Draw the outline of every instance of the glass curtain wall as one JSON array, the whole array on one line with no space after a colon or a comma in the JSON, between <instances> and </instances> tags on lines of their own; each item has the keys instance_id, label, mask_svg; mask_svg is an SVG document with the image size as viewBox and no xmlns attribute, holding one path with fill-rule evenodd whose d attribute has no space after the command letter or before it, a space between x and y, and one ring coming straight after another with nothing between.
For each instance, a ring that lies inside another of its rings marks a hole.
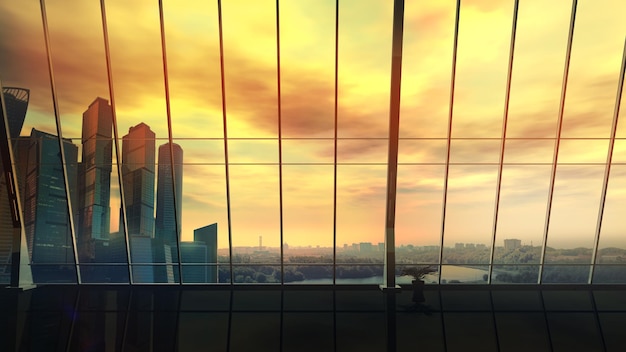
<instances>
[{"instance_id":1,"label":"glass curtain wall","mask_svg":"<svg viewBox=\"0 0 626 352\"><path fill-rule=\"evenodd\" d=\"M388 1L212 1L106 1L75 4L40 1L14 6L0 3L0 72L8 130L25 232L26 251L35 283L190 284L382 284L387 183L393 3ZM395 238L395 268L399 284L412 281L403 269L428 266L433 270L423 280L429 283L625 283L626 229L621 219L626 198L626 129L623 122L624 38L626 5L610 1L545 3L539 0L495 2L481 1L405 2ZM12 239L9 192L4 177L1 182L0 283L10 282Z\"/></svg>"}]
</instances>

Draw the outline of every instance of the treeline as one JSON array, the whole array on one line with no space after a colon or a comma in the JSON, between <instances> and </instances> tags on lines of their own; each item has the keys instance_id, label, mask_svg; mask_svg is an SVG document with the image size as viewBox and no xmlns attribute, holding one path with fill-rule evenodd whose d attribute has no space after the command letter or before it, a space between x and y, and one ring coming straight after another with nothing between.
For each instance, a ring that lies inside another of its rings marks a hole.
<instances>
[{"instance_id":1,"label":"treeline","mask_svg":"<svg viewBox=\"0 0 626 352\"><path fill-rule=\"evenodd\" d=\"M235 283L281 283L281 278L280 267L270 266L233 266L233 275ZM332 265L328 266L312 265L300 265L294 266L288 265L284 267L284 283L297 282L306 280L327 279L332 280L333 276L333 269ZM336 268L336 279L347 279L366 278L383 275L383 265L343 265L339 264ZM219 278L219 282L230 282L229 267L220 267L218 272Z\"/></svg>"}]
</instances>

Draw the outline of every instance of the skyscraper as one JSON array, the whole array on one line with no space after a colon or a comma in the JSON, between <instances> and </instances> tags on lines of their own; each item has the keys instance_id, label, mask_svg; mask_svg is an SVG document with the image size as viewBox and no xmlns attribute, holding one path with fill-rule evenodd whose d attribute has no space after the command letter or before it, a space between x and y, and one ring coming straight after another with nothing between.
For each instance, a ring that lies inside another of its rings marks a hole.
<instances>
[{"instance_id":1,"label":"skyscraper","mask_svg":"<svg viewBox=\"0 0 626 352\"><path fill-rule=\"evenodd\" d=\"M9 282L10 269L8 265L11 261L12 251L12 237L13 227L9 197L6 180L4 174L4 163L0 163L0 168L0 265L0 283L5 283ZM5 87L2 91L4 99L6 116L8 128L8 137L12 139L19 137L24 122L29 100L29 89ZM4 127L5 121L0 121ZM18 175L13 175L16 179ZM9 144L7 143L3 148ZM8 150L6 152L8 156Z\"/></svg>"},{"instance_id":2,"label":"skyscraper","mask_svg":"<svg viewBox=\"0 0 626 352\"><path fill-rule=\"evenodd\" d=\"M156 238L162 240L165 244L176 245L177 239L180 240L181 217L182 211L182 175L183 149L177 144L172 144L173 154L173 161L171 160L170 149L170 143L159 146L158 159L158 166L156 216ZM175 180L172 179L172 163L174 167L174 174ZM173 254L175 261L177 260L177 256Z\"/></svg>"},{"instance_id":3,"label":"skyscraper","mask_svg":"<svg viewBox=\"0 0 626 352\"><path fill-rule=\"evenodd\" d=\"M217 254L217 232L218 224L214 223L194 230L194 242L200 244L206 244L206 263L208 264L206 270L206 282L211 283L217 283L218 279Z\"/></svg>"},{"instance_id":4,"label":"skyscraper","mask_svg":"<svg viewBox=\"0 0 626 352\"><path fill-rule=\"evenodd\" d=\"M22 158L19 162L22 173L18 182L24 184L23 200L24 222L29 252L32 264L33 278L36 283L53 282L73 282L76 278L69 221L69 217L58 137L50 134L33 129L30 138L23 137L17 142L17 147ZM63 142L67 163L66 167L69 187L75 189L77 181L77 167L78 147L67 138ZM76 195L71 192L71 201L76 201Z\"/></svg>"},{"instance_id":5,"label":"skyscraper","mask_svg":"<svg viewBox=\"0 0 626 352\"><path fill-rule=\"evenodd\" d=\"M148 125L141 123L130 128L128 134L123 137L122 148L122 173L128 230L129 236L137 236L154 237L154 210L155 196L154 192L155 172L155 134ZM120 219L120 232L123 233L123 223Z\"/></svg>"},{"instance_id":6,"label":"skyscraper","mask_svg":"<svg viewBox=\"0 0 626 352\"><path fill-rule=\"evenodd\" d=\"M6 108L7 117L9 128L9 134L10 138L15 138L19 137L24 122L29 100L29 95L30 91L28 89L11 87L4 87L3 92Z\"/></svg>"},{"instance_id":7,"label":"skyscraper","mask_svg":"<svg viewBox=\"0 0 626 352\"><path fill-rule=\"evenodd\" d=\"M82 139L82 161L79 166L79 178L78 183L79 201L78 210L79 208L77 239L79 250L79 255L82 261L92 261L95 257L95 240L104 240L108 239L110 232L110 185L112 166L112 112L107 100L99 97L94 100L83 114Z\"/></svg>"}]
</instances>

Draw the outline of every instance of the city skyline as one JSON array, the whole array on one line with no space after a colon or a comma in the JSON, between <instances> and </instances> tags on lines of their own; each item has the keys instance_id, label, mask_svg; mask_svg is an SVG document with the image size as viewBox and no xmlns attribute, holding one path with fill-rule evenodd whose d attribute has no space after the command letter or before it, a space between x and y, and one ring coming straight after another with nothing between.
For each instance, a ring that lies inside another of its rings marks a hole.
<instances>
[{"instance_id":1,"label":"city skyline","mask_svg":"<svg viewBox=\"0 0 626 352\"><path fill-rule=\"evenodd\" d=\"M260 1L241 10L236 2L223 3L224 75L230 173L232 228L228 229L219 43L216 6L204 4L166 5L165 38L168 44L172 139L185 150L181 240L189 240L207 212L220 224L219 248L226 248L229 230L235 247L253 243L262 234L267 245L280 247L278 117L281 113L283 173L283 241L295 245L331 245L333 241L335 16L334 2L280 2L280 72L276 60L277 48L275 2ZM342 1L339 9L337 105L337 242L383 241L388 128L389 78L392 7L385 1L358 2ZM461 3L459 47L453 118L445 245L466 241L491 243L512 9L512 2L466 1ZM547 246L593 246L625 27L620 15L625 5L608 0L578 5L555 188L552 217ZM496 242L514 236L538 244L543 242L548 193L571 4L528 1L520 4L504 171ZM455 4L406 4L400 133L396 242L401 243L438 243L442 233L442 208ZM158 17L153 3L141 2L123 6L110 2L109 35L119 132L143 122L152 126L159 140L170 141L163 92L163 71ZM84 16L67 19L68 4L51 3L47 5L55 79L59 90L59 106L64 138L78 139L81 134L80 115L93 96L109 97L99 5L92 4L71 5ZM0 41L3 83L30 87L32 96L25 127L55 131L38 4L17 7L2 7L2 33L20 33L24 41ZM620 214L624 213L626 130L621 122L618 127L600 246L624 246ZM115 224L120 199L111 198L111 224ZM278 103L277 73L281 74L281 107ZM33 51L25 50L22 43L38 43ZM132 11L134 21L121 21Z\"/></svg>"}]
</instances>

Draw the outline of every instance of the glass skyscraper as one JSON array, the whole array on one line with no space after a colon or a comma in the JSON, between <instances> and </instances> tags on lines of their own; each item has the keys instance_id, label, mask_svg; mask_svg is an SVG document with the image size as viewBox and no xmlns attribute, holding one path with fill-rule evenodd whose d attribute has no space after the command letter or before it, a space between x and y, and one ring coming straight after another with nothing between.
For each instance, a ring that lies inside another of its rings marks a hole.
<instances>
[{"instance_id":1,"label":"glass skyscraper","mask_svg":"<svg viewBox=\"0 0 626 352\"><path fill-rule=\"evenodd\" d=\"M111 107L105 99L97 97L83 114L82 125L82 158L79 164L78 181L78 194L79 198L78 209L77 243L80 248L81 260L87 261L95 259L95 240L108 240L110 232L110 196L112 161L112 122Z\"/></svg>"}]
</instances>

